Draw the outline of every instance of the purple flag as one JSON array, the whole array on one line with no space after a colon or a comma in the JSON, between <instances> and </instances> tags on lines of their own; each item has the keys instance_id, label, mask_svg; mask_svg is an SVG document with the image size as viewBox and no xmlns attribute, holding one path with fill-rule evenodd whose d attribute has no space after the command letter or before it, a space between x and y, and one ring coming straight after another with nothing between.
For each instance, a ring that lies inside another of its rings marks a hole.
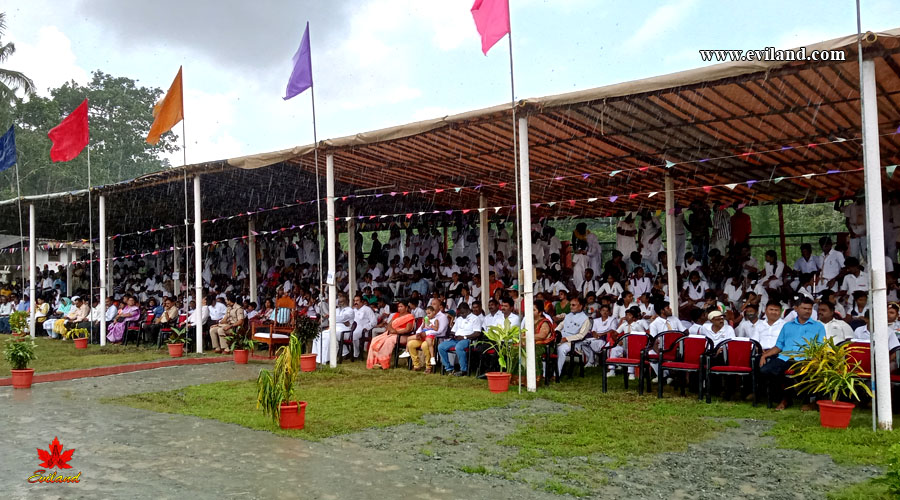
<instances>
[{"instance_id":1,"label":"purple flag","mask_svg":"<svg viewBox=\"0 0 900 500\"><path fill-rule=\"evenodd\" d=\"M313 86L309 32L309 25L308 21L299 47L293 58L294 67L286 87L286 96L282 99L287 100L303 92Z\"/></svg>"}]
</instances>

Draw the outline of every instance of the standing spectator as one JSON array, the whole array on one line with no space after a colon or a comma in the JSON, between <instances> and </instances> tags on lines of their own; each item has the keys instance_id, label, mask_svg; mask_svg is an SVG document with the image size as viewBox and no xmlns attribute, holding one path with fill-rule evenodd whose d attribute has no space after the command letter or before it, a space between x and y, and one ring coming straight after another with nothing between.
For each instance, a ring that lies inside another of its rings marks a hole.
<instances>
[{"instance_id":1,"label":"standing spectator","mask_svg":"<svg viewBox=\"0 0 900 500\"><path fill-rule=\"evenodd\" d=\"M702 203L698 201L694 201L691 205L692 212L688 220L688 229L691 233L691 237L694 257L701 263L706 264L708 256L711 221L711 216L708 208Z\"/></svg>"},{"instance_id":2,"label":"standing spectator","mask_svg":"<svg viewBox=\"0 0 900 500\"><path fill-rule=\"evenodd\" d=\"M634 218L632 213L628 212L625 216L617 225L616 231L617 235L617 249L620 254L630 256L632 252L637 251L637 247L635 237L637 233L636 227L634 223Z\"/></svg>"},{"instance_id":3,"label":"standing spectator","mask_svg":"<svg viewBox=\"0 0 900 500\"><path fill-rule=\"evenodd\" d=\"M715 212L713 219L713 229L711 249L716 249L721 253L725 253L732 238L732 226L731 217L727 207L718 207Z\"/></svg>"},{"instance_id":4,"label":"standing spectator","mask_svg":"<svg viewBox=\"0 0 900 500\"><path fill-rule=\"evenodd\" d=\"M743 212L743 208L740 204L736 203L733 206L735 212L731 218L731 240L734 245L749 243L749 238L752 232L752 224L750 216Z\"/></svg>"}]
</instances>

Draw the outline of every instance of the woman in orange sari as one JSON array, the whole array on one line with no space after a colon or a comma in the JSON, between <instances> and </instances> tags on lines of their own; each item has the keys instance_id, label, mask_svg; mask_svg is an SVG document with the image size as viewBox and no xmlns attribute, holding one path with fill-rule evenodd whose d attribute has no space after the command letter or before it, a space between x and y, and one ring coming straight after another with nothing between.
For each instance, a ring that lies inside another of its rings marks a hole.
<instances>
[{"instance_id":1,"label":"woman in orange sari","mask_svg":"<svg viewBox=\"0 0 900 500\"><path fill-rule=\"evenodd\" d=\"M385 332L372 339L367 359L367 368L372 369L375 365L379 365L383 369L389 369L392 356L400 335L406 335L412 333L415 327L415 317L410 313L408 302L402 300L397 303L397 312L390 317L386 324Z\"/></svg>"}]
</instances>

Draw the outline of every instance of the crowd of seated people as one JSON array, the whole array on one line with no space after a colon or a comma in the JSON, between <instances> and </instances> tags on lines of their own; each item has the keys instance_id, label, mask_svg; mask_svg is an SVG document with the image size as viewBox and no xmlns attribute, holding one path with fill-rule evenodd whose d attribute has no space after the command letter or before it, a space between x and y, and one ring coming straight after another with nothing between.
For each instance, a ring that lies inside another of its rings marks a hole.
<instances>
[{"instance_id":1,"label":"crowd of seated people","mask_svg":"<svg viewBox=\"0 0 900 500\"><path fill-rule=\"evenodd\" d=\"M619 348L615 339L626 333L678 331L708 337L714 346L735 337L756 340L762 349L762 374L778 383L795 330L838 340L869 340L868 277L860 201L835 205L845 215L850 236L846 244L824 235L815 246L805 242L794 265L784 264L773 249L765 252L761 262L752 255L750 217L738 206L709 208L700 203L674 210L677 290L671 290L659 216L648 210L627 214L617 223L615 250L606 251L584 222L577 224L566 242L553 226L537 224L530 228L536 311L526 311L519 291L516 241L503 223L492 223L489 233L489 282L481 283L477 223L461 217L449 236L452 246L445 249L443 236L433 227L391 225L388 240L381 243L378 232L356 236L357 288L350 289L347 252L339 250L334 278L339 290L334 321L341 341L338 354L366 360L369 368L389 368L402 360L415 370L448 372L462 375L481 370L471 362L491 363L480 337L485 330L506 320L519 327L525 314L535 315L538 342L551 339L554 363L545 363L540 372L546 376L562 373L565 363L578 362L590 368ZM324 330L331 318L319 284L321 259L312 234L258 240L257 301L251 302L247 243L243 240L213 246L204 260L202 300L185 300L193 291L188 283L177 283L175 267L158 256L117 260L113 270L113 292L102 306L96 294L87 305L86 267L77 268L73 295L67 295L64 270L41 272L39 292L33 304L17 289L7 286L0 291L0 331L7 330L11 311L35 309L41 332L57 338L74 324L89 322L97 338L101 315L106 316L108 342L126 342L128 324L136 323L139 336L153 342L171 326L201 327L212 351L230 353L227 337L236 329L289 323L299 315L317 319ZM898 290L894 268L897 230L887 238L885 253L892 346L900 333L897 311ZM321 335L311 345L320 363L330 362L329 336ZM371 252L363 254L362 241L371 241ZM482 294L488 295L488 309L482 310Z\"/></svg>"}]
</instances>

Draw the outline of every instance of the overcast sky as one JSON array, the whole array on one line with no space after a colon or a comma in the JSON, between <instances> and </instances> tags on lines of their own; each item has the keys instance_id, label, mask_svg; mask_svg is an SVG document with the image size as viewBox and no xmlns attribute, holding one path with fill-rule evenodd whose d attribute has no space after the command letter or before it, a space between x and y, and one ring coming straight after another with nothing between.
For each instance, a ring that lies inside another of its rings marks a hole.
<instances>
[{"instance_id":1,"label":"overcast sky","mask_svg":"<svg viewBox=\"0 0 900 500\"><path fill-rule=\"evenodd\" d=\"M318 132L320 140L508 102L510 98L507 39L503 39L485 58L469 11L473 0L157 0L149 3L130 0L7 0L3 5L8 17L7 40L16 43L17 53L5 66L30 74L42 94L68 80L86 82L92 69L135 79L142 84L167 88L181 64L184 70L187 159L191 163L279 149L313 142L309 91L287 102L281 99L305 22L310 21ZM724 2L713 0L628 1L592 0L511 0L517 98L534 97L601 86L703 66L697 49L760 49L770 46L789 48L856 33L855 3L851 0ZM862 0L863 30L882 31L900 26L900 13L895 0ZM180 152L172 160L180 165Z\"/></svg>"}]
</instances>

